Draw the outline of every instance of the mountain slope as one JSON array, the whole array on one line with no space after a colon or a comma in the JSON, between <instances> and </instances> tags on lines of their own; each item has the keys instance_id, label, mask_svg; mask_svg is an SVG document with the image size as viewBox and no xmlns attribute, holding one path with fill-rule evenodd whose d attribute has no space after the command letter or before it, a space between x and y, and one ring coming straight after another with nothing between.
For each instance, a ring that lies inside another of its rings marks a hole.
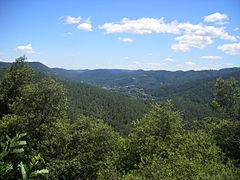
<instances>
[{"instance_id":1,"label":"mountain slope","mask_svg":"<svg viewBox=\"0 0 240 180\"><path fill-rule=\"evenodd\" d=\"M196 102L204 102L212 96L212 89L215 81L217 77L221 77L235 74L238 79L238 72L240 72L240 68L230 68L218 70L190 71L174 71L176 72L159 70L160 71L149 71L139 70L135 71L127 70L105 69L89 70L69 70L58 68L50 68L38 62L29 62L30 67L35 71L67 80L72 81L79 82L83 82L92 85L103 87L110 90L118 92L122 92L130 96L139 98L156 99L169 98L177 96L187 97ZM10 63L5 63L1 62L0 67L6 67L10 65Z\"/></svg>"}]
</instances>

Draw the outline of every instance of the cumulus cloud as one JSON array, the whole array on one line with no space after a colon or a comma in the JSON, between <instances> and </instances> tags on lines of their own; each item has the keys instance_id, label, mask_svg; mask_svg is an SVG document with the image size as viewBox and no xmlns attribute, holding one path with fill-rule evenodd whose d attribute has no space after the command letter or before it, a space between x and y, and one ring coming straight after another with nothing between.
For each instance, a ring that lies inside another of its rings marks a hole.
<instances>
[{"instance_id":1,"label":"cumulus cloud","mask_svg":"<svg viewBox=\"0 0 240 180\"><path fill-rule=\"evenodd\" d=\"M185 64L191 66L195 66L196 64L196 63L189 61L187 62L185 62Z\"/></svg>"},{"instance_id":2,"label":"cumulus cloud","mask_svg":"<svg viewBox=\"0 0 240 180\"><path fill-rule=\"evenodd\" d=\"M237 40L236 37L230 35L226 32L224 27L220 27L208 26L200 24L195 25L188 23L180 23L178 26L179 28L184 30L184 34L200 36L206 36L214 38L218 38L217 37L224 40L235 41Z\"/></svg>"},{"instance_id":3,"label":"cumulus cloud","mask_svg":"<svg viewBox=\"0 0 240 180\"><path fill-rule=\"evenodd\" d=\"M234 36L229 35L225 30L225 28L221 27L207 26L200 24L195 25L188 23L179 23L178 25L179 29L183 30L184 35L175 38L175 40L179 42L177 43L172 45L171 48L176 51L187 51L191 49L193 47L202 49L213 43L213 38L219 38L223 40L236 41L238 39Z\"/></svg>"},{"instance_id":4,"label":"cumulus cloud","mask_svg":"<svg viewBox=\"0 0 240 180\"><path fill-rule=\"evenodd\" d=\"M163 18L158 19L152 18L143 18L132 20L127 18L123 18L120 23L106 23L101 26L100 25L100 29L104 29L106 33L110 34L113 33L125 33L140 34L163 33L178 34L182 34L174 39L178 42L171 46L172 49L176 51L187 51L193 48L198 48L202 49L213 43L213 38L219 38L223 40L233 41L237 41L236 37L228 34L228 32L226 32L224 27L219 27L203 25L204 24L178 23L176 20L169 23L165 23ZM227 15L222 14L218 13L214 13L214 14L204 17L204 20L209 21L221 23L228 18Z\"/></svg>"},{"instance_id":5,"label":"cumulus cloud","mask_svg":"<svg viewBox=\"0 0 240 180\"><path fill-rule=\"evenodd\" d=\"M221 23L225 24L227 23L222 21L227 20L228 20L228 16L225 14L221 14L217 12L218 13L214 13L207 16L204 16L203 18L205 22L210 22L220 24L218 23L223 24Z\"/></svg>"},{"instance_id":6,"label":"cumulus cloud","mask_svg":"<svg viewBox=\"0 0 240 180\"><path fill-rule=\"evenodd\" d=\"M133 39L129 38L124 38L118 37L118 40L123 42L127 42L130 43L134 41Z\"/></svg>"},{"instance_id":7,"label":"cumulus cloud","mask_svg":"<svg viewBox=\"0 0 240 180\"><path fill-rule=\"evenodd\" d=\"M76 17L68 16L63 16L58 19L63 19L64 20L63 24L78 24L80 22L81 18L80 16Z\"/></svg>"},{"instance_id":8,"label":"cumulus cloud","mask_svg":"<svg viewBox=\"0 0 240 180\"><path fill-rule=\"evenodd\" d=\"M222 59L222 57L220 56L202 56L198 58L202 59Z\"/></svg>"},{"instance_id":9,"label":"cumulus cloud","mask_svg":"<svg viewBox=\"0 0 240 180\"><path fill-rule=\"evenodd\" d=\"M189 46L187 45L189 44L173 44L171 47L172 50L177 51L183 51L184 52L190 50Z\"/></svg>"},{"instance_id":10,"label":"cumulus cloud","mask_svg":"<svg viewBox=\"0 0 240 180\"><path fill-rule=\"evenodd\" d=\"M37 52L34 50L33 51L32 44L29 44L25 46L18 46L14 49L17 51L21 51L25 53L32 54Z\"/></svg>"},{"instance_id":11,"label":"cumulus cloud","mask_svg":"<svg viewBox=\"0 0 240 180\"><path fill-rule=\"evenodd\" d=\"M168 33L177 34L179 33L179 29L177 27L177 21L172 21L171 23L167 24L164 22L164 18L157 19L151 18L142 18L135 20L131 20L127 18L123 18L120 23L106 23L101 26L100 25L100 29L104 29L106 32L107 33L125 33L142 34L161 33Z\"/></svg>"},{"instance_id":12,"label":"cumulus cloud","mask_svg":"<svg viewBox=\"0 0 240 180\"><path fill-rule=\"evenodd\" d=\"M175 60L171 58L167 58L162 61L171 62Z\"/></svg>"},{"instance_id":13,"label":"cumulus cloud","mask_svg":"<svg viewBox=\"0 0 240 180\"><path fill-rule=\"evenodd\" d=\"M63 16L58 19L62 20L63 18L63 24L79 24L75 27L79 30L88 31L92 31L92 27L90 17L86 19L81 18L83 17L78 16L78 17L67 16Z\"/></svg>"},{"instance_id":14,"label":"cumulus cloud","mask_svg":"<svg viewBox=\"0 0 240 180\"><path fill-rule=\"evenodd\" d=\"M204 48L208 45L213 43L213 41L211 37L207 36L194 35L190 35L186 34L187 35L179 36L174 39L180 43L172 45L172 49L176 51L178 50L181 51L185 51L190 50L190 47L200 48L200 49Z\"/></svg>"},{"instance_id":15,"label":"cumulus cloud","mask_svg":"<svg viewBox=\"0 0 240 180\"><path fill-rule=\"evenodd\" d=\"M218 46L218 49L229 55L235 55L240 54L240 43L234 43L232 44L225 44L221 46Z\"/></svg>"},{"instance_id":16,"label":"cumulus cloud","mask_svg":"<svg viewBox=\"0 0 240 180\"><path fill-rule=\"evenodd\" d=\"M86 23L82 23L77 26L77 29L85 31L90 31L88 32L92 31L92 25L90 23L84 22Z\"/></svg>"}]
</instances>

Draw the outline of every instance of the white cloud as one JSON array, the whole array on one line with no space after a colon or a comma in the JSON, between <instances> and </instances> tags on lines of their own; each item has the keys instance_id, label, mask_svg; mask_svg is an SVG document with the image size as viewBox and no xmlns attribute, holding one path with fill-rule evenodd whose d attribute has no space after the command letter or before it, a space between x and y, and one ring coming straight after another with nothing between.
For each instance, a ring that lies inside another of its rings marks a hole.
<instances>
[{"instance_id":1,"label":"white cloud","mask_svg":"<svg viewBox=\"0 0 240 180\"><path fill-rule=\"evenodd\" d=\"M190 47L201 48L199 49L205 48L208 44L212 44L213 43L213 39L212 41L211 37L206 36L192 35L187 35L189 34L181 36L175 38L175 40L179 42L180 43L172 45L172 49L177 51L178 50L182 51L186 51L190 49Z\"/></svg>"},{"instance_id":2,"label":"white cloud","mask_svg":"<svg viewBox=\"0 0 240 180\"><path fill-rule=\"evenodd\" d=\"M129 56L125 56L124 59L130 59L130 57Z\"/></svg>"},{"instance_id":3,"label":"white cloud","mask_svg":"<svg viewBox=\"0 0 240 180\"><path fill-rule=\"evenodd\" d=\"M195 66L196 64L196 63L189 61L187 62L185 62L185 64L191 66Z\"/></svg>"},{"instance_id":4,"label":"white cloud","mask_svg":"<svg viewBox=\"0 0 240 180\"><path fill-rule=\"evenodd\" d=\"M225 44L221 46L218 46L218 49L229 55L235 55L240 54L240 43L234 43L232 44Z\"/></svg>"},{"instance_id":5,"label":"white cloud","mask_svg":"<svg viewBox=\"0 0 240 180\"><path fill-rule=\"evenodd\" d=\"M217 12L218 13L214 13L207 16L204 16L203 18L205 22L222 23L225 23L222 21L227 20L228 20L228 16L225 14L221 14Z\"/></svg>"},{"instance_id":6,"label":"white cloud","mask_svg":"<svg viewBox=\"0 0 240 180\"><path fill-rule=\"evenodd\" d=\"M151 18L142 18L135 20L131 20L127 18L123 18L119 24L110 23L106 23L99 27L102 29L106 30L106 33L125 33L142 34L161 33L168 33L177 34L179 33L179 29L177 27L177 21L172 21L171 23L167 24L164 23L164 18L157 19Z\"/></svg>"},{"instance_id":7,"label":"white cloud","mask_svg":"<svg viewBox=\"0 0 240 180\"><path fill-rule=\"evenodd\" d=\"M80 30L87 31L92 31L92 27L90 17L86 19L81 19L83 18L79 16L77 17L67 16L63 16L59 18L61 20L62 18L64 22L62 23L65 24L78 24L76 28ZM65 35L69 35L71 34L67 34Z\"/></svg>"},{"instance_id":8,"label":"white cloud","mask_svg":"<svg viewBox=\"0 0 240 180\"><path fill-rule=\"evenodd\" d=\"M240 29L236 27L237 28L232 29L235 31L238 31Z\"/></svg>"},{"instance_id":9,"label":"white cloud","mask_svg":"<svg viewBox=\"0 0 240 180\"><path fill-rule=\"evenodd\" d=\"M202 49L213 43L213 38L219 38L225 40L233 41L237 41L237 38L228 34L225 30L225 29L221 27L222 28L211 26L207 26L200 24L195 25L188 23L181 23L177 26L184 31L184 35L175 38L175 40L179 42L178 43L171 46L172 49L176 51L187 51L191 49L189 48L195 47L193 48L198 48Z\"/></svg>"},{"instance_id":10,"label":"white cloud","mask_svg":"<svg viewBox=\"0 0 240 180\"><path fill-rule=\"evenodd\" d=\"M80 16L78 17L67 16L63 16L58 19L64 19L63 25L64 24L78 24L80 22L81 18Z\"/></svg>"},{"instance_id":11,"label":"white cloud","mask_svg":"<svg viewBox=\"0 0 240 180\"><path fill-rule=\"evenodd\" d=\"M154 54L152 53L147 53L148 56L152 56Z\"/></svg>"},{"instance_id":12,"label":"white cloud","mask_svg":"<svg viewBox=\"0 0 240 180\"><path fill-rule=\"evenodd\" d=\"M124 38L118 37L118 40L123 42L127 42L130 43L134 41L133 39L129 38Z\"/></svg>"},{"instance_id":13,"label":"white cloud","mask_svg":"<svg viewBox=\"0 0 240 180\"><path fill-rule=\"evenodd\" d=\"M167 58L162 61L171 62L175 60L171 58Z\"/></svg>"},{"instance_id":14,"label":"white cloud","mask_svg":"<svg viewBox=\"0 0 240 180\"><path fill-rule=\"evenodd\" d=\"M86 23L82 23L77 26L77 29L85 31L90 31L88 32L92 31L92 25L90 23L84 22Z\"/></svg>"},{"instance_id":15,"label":"white cloud","mask_svg":"<svg viewBox=\"0 0 240 180\"><path fill-rule=\"evenodd\" d=\"M177 51L183 51L184 52L190 50L190 49L187 44L173 44L171 47L172 50Z\"/></svg>"},{"instance_id":16,"label":"white cloud","mask_svg":"<svg viewBox=\"0 0 240 180\"><path fill-rule=\"evenodd\" d=\"M171 48L176 51L187 51L193 48L198 48L202 49L213 43L213 38L218 38L224 40L233 41L237 41L236 37L228 34L228 32L226 32L224 27L207 26L200 23L201 24L182 23L178 23L176 20L169 23L165 23L163 18L158 19L150 18L143 18L132 20L127 18L123 18L120 23L106 23L101 26L100 25L100 29L104 29L106 33L123 33L142 34L161 33L182 34L174 39L179 43L172 44ZM212 21L218 23L226 23L222 21L228 18L227 15L217 13L204 17L204 20L208 21Z\"/></svg>"},{"instance_id":17,"label":"white cloud","mask_svg":"<svg viewBox=\"0 0 240 180\"><path fill-rule=\"evenodd\" d=\"M14 49L17 51L21 51L29 54L37 53L36 52L34 49L33 51L32 44L29 44L25 46L18 46Z\"/></svg>"},{"instance_id":18,"label":"white cloud","mask_svg":"<svg viewBox=\"0 0 240 180\"><path fill-rule=\"evenodd\" d=\"M228 21L224 21L222 22L217 22L214 24L221 25L229 24L229 22Z\"/></svg>"},{"instance_id":19,"label":"white cloud","mask_svg":"<svg viewBox=\"0 0 240 180\"><path fill-rule=\"evenodd\" d=\"M198 58L202 59L222 59L222 57L220 56L202 56Z\"/></svg>"},{"instance_id":20,"label":"white cloud","mask_svg":"<svg viewBox=\"0 0 240 180\"><path fill-rule=\"evenodd\" d=\"M179 28L184 30L184 34L200 36L206 36L214 38L219 38L225 40L233 41L237 41L236 37L230 35L226 32L224 27L204 26L206 25L199 24L195 25L188 23L180 23L178 26Z\"/></svg>"}]
</instances>

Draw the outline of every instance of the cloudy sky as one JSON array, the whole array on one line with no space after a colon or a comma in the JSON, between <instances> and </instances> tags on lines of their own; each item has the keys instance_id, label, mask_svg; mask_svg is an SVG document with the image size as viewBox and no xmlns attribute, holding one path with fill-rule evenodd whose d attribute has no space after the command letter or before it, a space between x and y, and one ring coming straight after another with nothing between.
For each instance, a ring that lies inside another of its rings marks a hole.
<instances>
[{"instance_id":1,"label":"cloudy sky","mask_svg":"<svg viewBox=\"0 0 240 180\"><path fill-rule=\"evenodd\" d=\"M25 54L29 61L39 61L51 67L61 67L69 69L93 69L104 68L156 70L160 69L169 70L188 70L217 69L231 67L240 67L240 0L168 0L164 1L156 0L121 0L117 1L107 0L6 0L0 0L0 61L5 61L10 62L20 56Z\"/></svg>"}]
</instances>

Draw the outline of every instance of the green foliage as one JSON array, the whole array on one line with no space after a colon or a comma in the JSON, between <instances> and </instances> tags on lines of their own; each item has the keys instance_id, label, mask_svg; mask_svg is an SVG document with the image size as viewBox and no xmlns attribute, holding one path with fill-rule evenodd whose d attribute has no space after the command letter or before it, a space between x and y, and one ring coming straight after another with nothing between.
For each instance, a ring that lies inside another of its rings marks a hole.
<instances>
[{"instance_id":1,"label":"green foliage","mask_svg":"<svg viewBox=\"0 0 240 180\"><path fill-rule=\"evenodd\" d=\"M0 84L0 110L0 117L5 114L8 114L13 112L9 109L9 107L16 99L16 98L20 96L20 90L23 86L31 81L32 77L32 70L24 62L26 58L25 56L21 57L16 59L16 60L11 66L8 70L8 72L4 77Z\"/></svg>"},{"instance_id":2,"label":"green foliage","mask_svg":"<svg viewBox=\"0 0 240 180\"><path fill-rule=\"evenodd\" d=\"M216 82L216 88L215 97L211 103L212 107L217 113L217 118L207 118L214 121L213 122L217 123L217 126L213 126L212 131L218 144L226 154L226 155L239 163L240 161L240 124L240 88L237 81L233 78L226 80L219 78Z\"/></svg>"},{"instance_id":3,"label":"green foliage","mask_svg":"<svg viewBox=\"0 0 240 180\"><path fill-rule=\"evenodd\" d=\"M38 117L42 119L43 120L48 121L49 118L58 118L64 115L64 112L66 112L66 103L67 101L63 87L58 83L54 80L50 78L43 78L40 82L28 84L21 88L21 96L17 97L16 99L10 107L14 114L31 117Z\"/></svg>"},{"instance_id":4,"label":"green foliage","mask_svg":"<svg viewBox=\"0 0 240 180\"><path fill-rule=\"evenodd\" d=\"M7 134L6 137L6 142L0 142L1 147L0 160L0 174L3 175L4 175L11 171L13 168L12 162L6 161L5 158L7 155L12 154L20 153L24 152L24 150L22 146L26 145L26 141L21 140L25 135L26 137L26 133L22 133L24 134L17 134L14 138L10 138Z\"/></svg>"},{"instance_id":5,"label":"green foliage","mask_svg":"<svg viewBox=\"0 0 240 180\"><path fill-rule=\"evenodd\" d=\"M97 119L102 119L106 123L110 125L117 131L123 134L127 134L130 129L129 125L132 121L140 118L148 111L148 107L143 101L132 99L128 97L99 88L79 83L75 83L71 82L61 81L66 89L67 89L67 93L69 101L69 106L68 113L70 118L73 122L77 120L78 117L82 115L90 117Z\"/></svg>"},{"instance_id":6,"label":"green foliage","mask_svg":"<svg viewBox=\"0 0 240 180\"><path fill-rule=\"evenodd\" d=\"M129 136L129 142L128 149L126 153L128 154L125 162L129 162L130 166L129 169L133 169L135 164L137 164L141 161L141 157L154 153L158 148L158 141L167 141L172 135L180 133L182 129L180 114L172 111L172 103L168 102L164 107L157 106L159 105L154 105L152 110L147 114L145 115L143 119L134 122L134 127L132 132Z\"/></svg>"},{"instance_id":7,"label":"green foliage","mask_svg":"<svg viewBox=\"0 0 240 180\"><path fill-rule=\"evenodd\" d=\"M103 161L105 161L105 158L109 156L113 156L113 152L118 149L120 137L118 134L113 131L111 127L105 124L101 121L82 117L74 125L72 132L72 139L69 145L69 150L70 148L71 153L70 155L71 159L76 159L82 164L82 168L84 169L82 178L92 178L96 177L96 174L101 166Z\"/></svg>"},{"instance_id":8,"label":"green foliage","mask_svg":"<svg viewBox=\"0 0 240 180\"><path fill-rule=\"evenodd\" d=\"M141 120L136 123L132 133L129 137L130 142L126 153L127 155L124 159L126 170L130 172L125 175L125 179L154 179L157 177L160 179L222 179L226 178L231 179L237 179L239 176L235 171L232 164L230 162L226 166L224 156L222 153L220 148L215 144L212 136L201 130L195 131L184 130L181 124L182 120L179 114L171 110L171 105L168 104L163 107L157 106Z\"/></svg>"},{"instance_id":9,"label":"green foliage","mask_svg":"<svg viewBox=\"0 0 240 180\"><path fill-rule=\"evenodd\" d=\"M22 180L28 180L35 179L35 177L42 175L48 174L49 172L49 170L47 169L35 170L35 167L40 163L45 163L44 159L42 158L40 154L36 155L31 158L31 162L30 163L28 167L28 165L23 163L24 162L20 162L18 166L22 176Z\"/></svg>"},{"instance_id":10,"label":"green foliage","mask_svg":"<svg viewBox=\"0 0 240 180\"><path fill-rule=\"evenodd\" d=\"M2 82L1 91L3 95L7 100L3 102L9 110L8 114L4 115L0 122L1 136L5 134L13 135L16 133L22 133L27 131L28 135L26 140L29 142L27 149L26 148L27 154L33 153L34 154L43 154L47 158L59 156L66 150L66 142L69 135L66 135L69 125L67 117L67 100L65 95L65 91L61 84L52 79L52 78L33 75L31 71L24 61L24 59L19 60L17 59L12 65L9 72L5 76ZM10 84L12 88L5 88L5 84ZM14 98L9 97L10 89ZM11 102L8 100L11 99Z\"/></svg>"},{"instance_id":11,"label":"green foliage","mask_svg":"<svg viewBox=\"0 0 240 180\"><path fill-rule=\"evenodd\" d=\"M15 137L11 138L8 136L6 136L6 142L0 142L1 146L0 161L0 172L1 176L0 179L16 179L18 175L17 170L16 172L17 166L19 169L23 180L33 179L38 176L41 175L47 174L49 172L48 169L46 169L36 170L36 166L41 163L45 163L43 157L42 159L41 155L32 156L31 161L29 165L25 164L21 161L20 163L16 161L17 160L12 158L15 156L11 156L11 154L19 154L24 152L25 151L23 147L27 144L25 140L20 140L24 137L26 137L26 133L21 133L23 134L17 134ZM8 158L9 155L11 158Z\"/></svg>"},{"instance_id":12,"label":"green foliage","mask_svg":"<svg viewBox=\"0 0 240 180\"><path fill-rule=\"evenodd\" d=\"M217 81L215 86L216 86L215 98L212 102L212 106L219 114L224 115L225 118L234 118L239 119L240 117L240 89L238 86L238 81L237 81L233 78L228 79L230 80L223 80L222 78L218 78Z\"/></svg>"}]
</instances>

